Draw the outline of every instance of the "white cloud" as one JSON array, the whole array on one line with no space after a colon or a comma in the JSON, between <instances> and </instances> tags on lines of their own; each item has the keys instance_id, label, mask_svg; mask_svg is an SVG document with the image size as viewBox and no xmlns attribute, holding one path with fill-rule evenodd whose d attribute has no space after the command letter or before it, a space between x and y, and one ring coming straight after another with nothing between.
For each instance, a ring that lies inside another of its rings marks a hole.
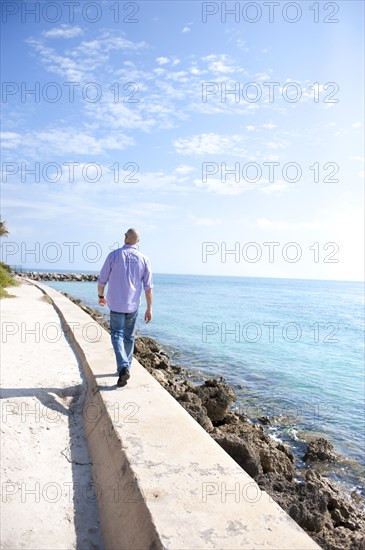
<instances>
[{"instance_id":1,"label":"white cloud","mask_svg":"<svg viewBox=\"0 0 365 550\"><path fill-rule=\"evenodd\" d=\"M175 171L177 174L186 175L196 170L195 169L195 168L191 166L183 164L181 165L179 165L175 170Z\"/></svg>"},{"instance_id":2,"label":"white cloud","mask_svg":"<svg viewBox=\"0 0 365 550\"><path fill-rule=\"evenodd\" d=\"M1 135L1 139L2 147L8 149L13 149L17 147L21 144L22 140L22 136L18 133L12 132L2 132Z\"/></svg>"},{"instance_id":3,"label":"white cloud","mask_svg":"<svg viewBox=\"0 0 365 550\"><path fill-rule=\"evenodd\" d=\"M161 76L167 73L167 72L164 68L160 67L156 68L153 71L156 75Z\"/></svg>"},{"instance_id":4,"label":"white cloud","mask_svg":"<svg viewBox=\"0 0 365 550\"><path fill-rule=\"evenodd\" d=\"M76 26L72 26L63 24L59 27L54 28L48 31L45 31L41 34L46 38L66 38L64 39L72 38L83 35L83 31L80 27Z\"/></svg>"},{"instance_id":5,"label":"white cloud","mask_svg":"<svg viewBox=\"0 0 365 550\"><path fill-rule=\"evenodd\" d=\"M123 150L128 146L135 142L132 138L120 133L109 133L105 135L97 137L74 128L68 128L58 129L54 128L46 131L39 131L27 132L21 135L14 133L6 133L2 136L5 141L3 145L6 148L19 148L19 154L22 155L26 154L39 156L41 158L48 154L55 156L66 154L77 154L98 155L110 150Z\"/></svg>"},{"instance_id":6,"label":"white cloud","mask_svg":"<svg viewBox=\"0 0 365 550\"><path fill-rule=\"evenodd\" d=\"M158 57L157 59L156 57L156 62L160 65L164 65L169 63L170 61L170 59L166 57Z\"/></svg>"},{"instance_id":7,"label":"white cloud","mask_svg":"<svg viewBox=\"0 0 365 550\"><path fill-rule=\"evenodd\" d=\"M285 140L279 141L281 140L277 140L275 141L271 141L267 143L268 148L276 150L277 149L284 149L288 147L288 142Z\"/></svg>"},{"instance_id":8,"label":"white cloud","mask_svg":"<svg viewBox=\"0 0 365 550\"><path fill-rule=\"evenodd\" d=\"M192 66L190 69L191 74L196 75L198 75L206 73L208 71L201 70L197 67L196 66Z\"/></svg>"},{"instance_id":9,"label":"white cloud","mask_svg":"<svg viewBox=\"0 0 365 550\"><path fill-rule=\"evenodd\" d=\"M253 131L255 131L255 126L249 125L250 126L246 126L246 130L250 132Z\"/></svg>"},{"instance_id":10,"label":"white cloud","mask_svg":"<svg viewBox=\"0 0 365 550\"><path fill-rule=\"evenodd\" d=\"M187 26L185 26L184 28L183 26L182 33L187 33L191 31L191 28Z\"/></svg>"},{"instance_id":11,"label":"white cloud","mask_svg":"<svg viewBox=\"0 0 365 550\"><path fill-rule=\"evenodd\" d=\"M233 66L229 60L227 54L219 54L221 55L213 54L208 55L202 58L203 60L208 62L208 69L214 73L231 73L239 69Z\"/></svg>"},{"instance_id":12,"label":"white cloud","mask_svg":"<svg viewBox=\"0 0 365 550\"><path fill-rule=\"evenodd\" d=\"M185 82L189 82L189 77L188 79L189 73L185 71L174 71L176 72L171 72L167 74L166 78L174 81Z\"/></svg>"},{"instance_id":13,"label":"white cloud","mask_svg":"<svg viewBox=\"0 0 365 550\"><path fill-rule=\"evenodd\" d=\"M243 154L246 152L244 147L245 137L240 135L222 135L211 133L203 133L203 134L192 136L188 138L183 138L177 139L174 143L175 148L177 153L181 154L196 155L198 156L208 154Z\"/></svg>"},{"instance_id":14,"label":"white cloud","mask_svg":"<svg viewBox=\"0 0 365 550\"><path fill-rule=\"evenodd\" d=\"M352 128L358 128L362 127L362 126L361 122L357 122L353 124L352 123Z\"/></svg>"},{"instance_id":15,"label":"white cloud","mask_svg":"<svg viewBox=\"0 0 365 550\"><path fill-rule=\"evenodd\" d=\"M106 68L110 58L110 53L116 50L127 53L136 52L146 47L146 42L135 42L128 40L120 34L116 35L110 32L104 32L99 38L89 41L82 41L77 47L70 49L66 49L60 53L46 44L44 39L29 38L27 41L40 56L40 60L48 71L74 82L81 82L97 80L99 83L100 77L96 79L96 72Z\"/></svg>"},{"instance_id":16,"label":"white cloud","mask_svg":"<svg viewBox=\"0 0 365 550\"><path fill-rule=\"evenodd\" d=\"M270 80L270 76L266 73L256 73L255 76L256 79L261 81Z\"/></svg>"},{"instance_id":17,"label":"white cloud","mask_svg":"<svg viewBox=\"0 0 365 550\"><path fill-rule=\"evenodd\" d=\"M234 68L229 66L223 62L221 61L214 61L209 65L209 69L214 72L223 73L230 73L234 72Z\"/></svg>"}]
</instances>

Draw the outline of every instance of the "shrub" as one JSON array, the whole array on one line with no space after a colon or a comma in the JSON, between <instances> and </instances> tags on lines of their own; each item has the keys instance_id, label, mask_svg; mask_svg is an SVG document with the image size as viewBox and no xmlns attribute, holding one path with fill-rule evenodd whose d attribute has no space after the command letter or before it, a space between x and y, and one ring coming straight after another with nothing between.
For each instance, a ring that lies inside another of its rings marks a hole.
<instances>
[{"instance_id":1,"label":"shrub","mask_svg":"<svg viewBox=\"0 0 365 550\"><path fill-rule=\"evenodd\" d=\"M5 288L11 286L16 286L20 283L12 277L10 273L11 271L10 267L2 262L1 261L0 270L0 297L9 297L12 295L9 295Z\"/></svg>"}]
</instances>

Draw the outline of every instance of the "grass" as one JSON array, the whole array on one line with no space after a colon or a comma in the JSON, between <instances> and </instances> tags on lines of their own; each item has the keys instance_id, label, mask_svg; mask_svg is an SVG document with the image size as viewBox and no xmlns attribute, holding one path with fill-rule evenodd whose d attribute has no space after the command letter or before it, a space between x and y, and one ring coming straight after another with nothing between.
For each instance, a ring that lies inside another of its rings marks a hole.
<instances>
[{"instance_id":1,"label":"grass","mask_svg":"<svg viewBox=\"0 0 365 550\"><path fill-rule=\"evenodd\" d=\"M19 282L12 277L11 272L11 268L6 264L2 262L0 262L0 298L7 297L13 297L12 295L7 292L6 288L11 286L15 286L19 285Z\"/></svg>"}]
</instances>

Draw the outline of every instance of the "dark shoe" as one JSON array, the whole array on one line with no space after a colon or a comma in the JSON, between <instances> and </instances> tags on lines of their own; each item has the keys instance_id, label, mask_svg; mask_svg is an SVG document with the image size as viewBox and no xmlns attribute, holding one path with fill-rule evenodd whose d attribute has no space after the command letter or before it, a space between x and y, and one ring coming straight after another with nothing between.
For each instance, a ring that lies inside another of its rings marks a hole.
<instances>
[{"instance_id":1,"label":"dark shoe","mask_svg":"<svg viewBox=\"0 0 365 550\"><path fill-rule=\"evenodd\" d=\"M118 387L122 387L126 385L127 383L127 381L130 377L129 371L127 368L123 368L119 374L119 379L118 377L117 385Z\"/></svg>"}]
</instances>

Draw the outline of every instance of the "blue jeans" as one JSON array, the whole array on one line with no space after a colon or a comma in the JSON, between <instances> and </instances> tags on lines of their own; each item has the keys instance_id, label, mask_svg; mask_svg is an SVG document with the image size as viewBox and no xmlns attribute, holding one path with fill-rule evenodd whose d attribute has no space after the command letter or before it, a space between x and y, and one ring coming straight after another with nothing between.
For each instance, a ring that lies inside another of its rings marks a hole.
<instances>
[{"instance_id":1,"label":"blue jeans","mask_svg":"<svg viewBox=\"0 0 365 550\"><path fill-rule=\"evenodd\" d=\"M138 314L138 308L135 312L129 313L122 313L110 311L110 324L111 338L116 358L118 374L124 368L130 369L133 357L134 343L134 329Z\"/></svg>"}]
</instances>

